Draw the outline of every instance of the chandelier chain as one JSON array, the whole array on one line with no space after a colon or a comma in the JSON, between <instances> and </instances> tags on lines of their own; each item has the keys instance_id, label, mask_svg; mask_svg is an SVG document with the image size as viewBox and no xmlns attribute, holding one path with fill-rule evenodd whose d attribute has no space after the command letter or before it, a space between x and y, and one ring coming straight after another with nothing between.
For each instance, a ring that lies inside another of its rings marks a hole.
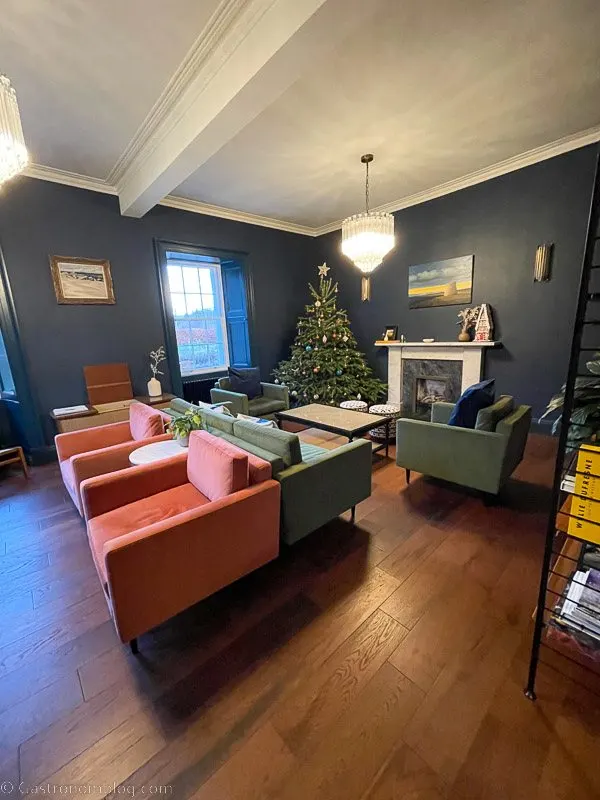
<instances>
[{"instance_id":1,"label":"chandelier chain","mask_svg":"<svg viewBox=\"0 0 600 800\"><path fill-rule=\"evenodd\" d=\"M366 173L365 188L366 210L367 214L369 213L370 197L369 174L369 163L367 160L366 165Z\"/></svg>"}]
</instances>

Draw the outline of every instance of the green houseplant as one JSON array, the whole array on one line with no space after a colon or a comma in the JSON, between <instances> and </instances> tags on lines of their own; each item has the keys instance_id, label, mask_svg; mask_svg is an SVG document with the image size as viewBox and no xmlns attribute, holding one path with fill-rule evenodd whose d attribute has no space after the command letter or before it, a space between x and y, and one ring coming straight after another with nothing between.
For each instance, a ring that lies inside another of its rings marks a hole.
<instances>
[{"instance_id":1,"label":"green houseplant","mask_svg":"<svg viewBox=\"0 0 600 800\"><path fill-rule=\"evenodd\" d=\"M202 418L198 412L194 409L189 409L182 415L172 420L167 428L174 438L183 448L189 446L189 436L192 430L199 430L203 428Z\"/></svg>"},{"instance_id":2,"label":"green houseplant","mask_svg":"<svg viewBox=\"0 0 600 800\"><path fill-rule=\"evenodd\" d=\"M574 450L584 443L597 441L600 430L600 353L596 353L594 359L587 362L586 366L591 375L576 378L574 393L574 405L567 434L567 449ZM563 385L558 393L552 397L541 419L557 411L562 411L564 405L566 385ZM553 424L552 430L553 434L557 434L560 428L561 417L559 415Z\"/></svg>"}]
</instances>

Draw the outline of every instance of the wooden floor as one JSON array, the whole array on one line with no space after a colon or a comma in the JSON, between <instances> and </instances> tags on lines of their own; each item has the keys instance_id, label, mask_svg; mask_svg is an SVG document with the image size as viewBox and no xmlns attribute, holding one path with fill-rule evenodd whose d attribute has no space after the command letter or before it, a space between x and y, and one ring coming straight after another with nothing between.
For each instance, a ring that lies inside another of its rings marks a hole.
<instances>
[{"instance_id":1,"label":"wooden floor","mask_svg":"<svg viewBox=\"0 0 600 800\"><path fill-rule=\"evenodd\" d=\"M117 641L87 545L84 527L64 491L55 465L34 469L30 481L7 470L0 480L0 792L22 781L22 792L38 785L81 787L93 784L86 797L143 793L200 800L386 800L390 799L583 800L600 797L600 698L547 666L541 667L536 705L523 696L553 453L552 440L531 436L527 456L501 507L486 508L479 499L415 475L409 487L391 459L374 468L373 496L358 507L356 527L340 518L285 552L275 562L141 638L139 658Z\"/></svg>"}]
</instances>

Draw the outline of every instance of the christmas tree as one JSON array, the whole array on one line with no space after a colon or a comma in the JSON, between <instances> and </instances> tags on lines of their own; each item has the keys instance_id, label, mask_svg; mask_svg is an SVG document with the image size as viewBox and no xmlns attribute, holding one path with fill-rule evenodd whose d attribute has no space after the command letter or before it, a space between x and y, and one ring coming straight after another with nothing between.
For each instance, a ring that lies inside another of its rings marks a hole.
<instances>
[{"instance_id":1,"label":"christmas tree","mask_svg":"<svg viewBox=\"0 0 600 800\"><path fill-rule=\"evenodd\" d=\"M305 307L307 314L298 320L298 332L288 360L282 361L274 371L275 381L289 386L291 398L302 404L315 402L336 405L345 400L358 399L374 402L384 393L385 385L373 373L362 354L358 351L356 341L351 331L347 313L337 307L338 284L326 276L330 269L324 264L318 267L319 283L318 291L309 283L309 287L313 302Z\"/></svg>"}]
</instances>

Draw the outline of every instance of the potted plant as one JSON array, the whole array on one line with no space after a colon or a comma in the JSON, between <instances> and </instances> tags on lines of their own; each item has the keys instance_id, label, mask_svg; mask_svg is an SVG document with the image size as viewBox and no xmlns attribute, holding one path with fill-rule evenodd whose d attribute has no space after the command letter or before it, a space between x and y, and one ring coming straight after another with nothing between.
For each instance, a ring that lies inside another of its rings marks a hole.
<instances>
[{"instance_id":1,"label":"potted plant","mask_svg":"<svg viewBox=\"0 0 600 800\"><path fill-rule=\"evenodd\" d=\"M160 397L162 394L162 389L160 381L155 376L164 374L158 367L166 358L165 348L161 345L158 349L150 352L150 366L153 376L147 384L148 392L149 397Z\"/></svg>"},{"instance_id":2,"label":"potted plant","mask_svg":"<svg viewBox=\"0 0 600 800\"><path fill-rule=\"evenodd\" d=\"M600 353L596 353L593 359L585 363L590 376L580 376L576 378L574 390L574 404L567 436L567 451L574 451L583 443L592 442L596 443L600 434ZM563 385L558 393L551 398L545 411L540 420L555 412L562 411L564 403L566 385ZM561 418L559 415L553 423L552 432L556 435L560 429Z\"/></svg>"},{"instance_id":3,"label":"potted plant","mask_svg":"<svg viewBox=\"0 0 600 800\"><path fill-rule=\"evenodd\" d=\"M192 409L188 409L184 414L172 420L167 428L174 438L183 448L189 446L189 436L192 430L199 430L203 428L202 418L196 410Z\"/></svg>"}]
</instances>

